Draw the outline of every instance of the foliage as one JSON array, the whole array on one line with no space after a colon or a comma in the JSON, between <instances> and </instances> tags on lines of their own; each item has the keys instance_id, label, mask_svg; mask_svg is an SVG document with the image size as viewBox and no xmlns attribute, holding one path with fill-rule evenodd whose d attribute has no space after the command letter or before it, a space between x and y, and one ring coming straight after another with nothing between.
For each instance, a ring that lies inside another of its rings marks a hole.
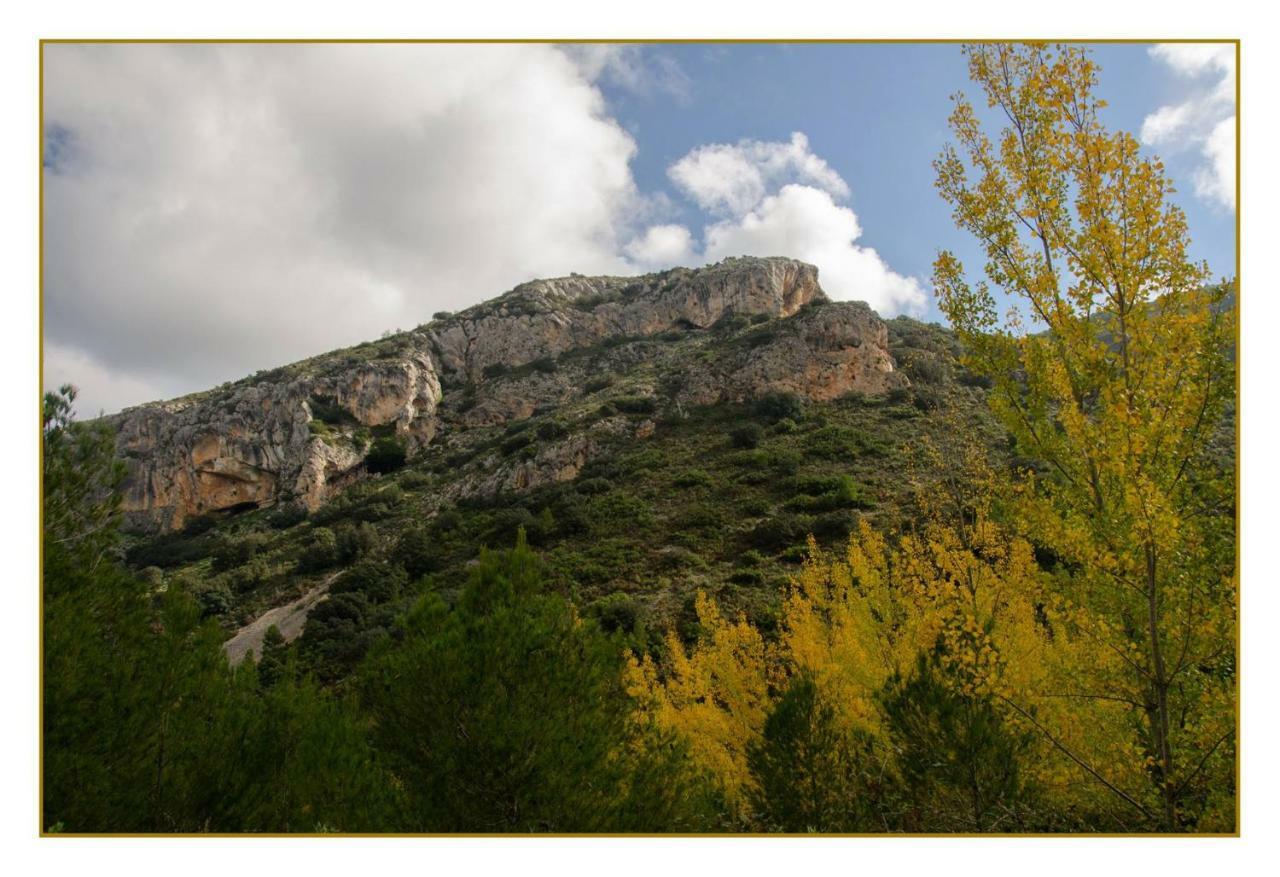
<instances>
[{"instance_id":1,"label":"foliage","mask_svg":"<svg viewBox=\"0 0 1280 877\"><path fill-rule=\"evenodd\" d=\"M1233 826L1235 643L1234 518L1226 472L1205 449L1234 386L1229 352L1235 329L1226 285L1209 286L1207 266L1191 262L1185 214L1168 199L1173 189L1159 160L1145 156L1130 134L1108 132L1101 123L1096 63L1081 49L991 44L968 49L970 75L1008 124L991 140L969 101L958 96L950 123L957 140L936 162L939 190L953 207L956 224L977 236L985 251L988 282L1014 298L1047 331L1029 334L1016 313L1002 323L989 283L970 284L958 259L944 251L933 269L940 304L966 346L965 365L993 382L992 406L1022 452L1045 463L1044 474L1026 473L1011 500L1011 515L1030 537L1076 568L1067 593L1088 613L1097 655L1121 657L1080 667L1076 689L1133 705L1139 714L1124 765L1089 764L1146 825L1167 830ZM1037 718L1047 736L1070 732ZM1145 789L1117 778L1145 774Z\"/></svg>"},{"instance_id":2,"label":"foliage","mask_svg":"<svg viewBox=\"0 0 1280 877\"><path fill-rule=\"evenodd\" d=\"M114 546L121 501L118 490L125 475L124 462L114 459L115 437L109 426L101 420L90 425L74 421L73 408L77 389L65 384L55 393L46 393L43 399L42 419L43 467L42 473L43 495L42 509L47 563L49 547L56 546L86 558L95 567Z\"/></svg>"},{"instance_id":3,"label":"foliage","mask_svg":"<svg viewBox=\"0 0 1280 877\"><path fill-rule=\"evenodd\" d=\"M383 474L397 470L405 464L407 453L405 444L403 440L393 436L385 436L374 440L364 461L366 467L369 472L377 474Z\"/></svg>"},{"instance_id":4,"label":"foliage","mask_svg":"<svg viewBox=\"0 0 1280 877\"><path fill-rule=\"evenodd\" d=\"M562 598L539 594L541 574L537 558L521 538L511 552L484 552L456 608L450 609L435 594L426 596L406 619L404 642L377 655L361 673L361 693L374 721L380 749L387 752L406 788L407 815L414 829L433 831L619 831L696 825L690 785L669 757L679 750L651 745L632 728L628 702L622 690L619 653L610 639L579 617ZM636 785L651 772L663 777L660 783Z\"/></svg>"}]
</instances>

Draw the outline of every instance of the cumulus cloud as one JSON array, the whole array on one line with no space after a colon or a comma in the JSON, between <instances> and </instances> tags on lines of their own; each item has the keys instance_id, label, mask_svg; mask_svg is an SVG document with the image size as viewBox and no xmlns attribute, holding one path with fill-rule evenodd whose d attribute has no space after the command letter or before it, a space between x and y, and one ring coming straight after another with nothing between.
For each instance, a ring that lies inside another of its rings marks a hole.
<instances>
[{"instance_id":1,"label":"cumulus cloud","mask_svg":"<svg viewBox=\"0 0 1280 877\"><path fill-rule=\"evenodd\" d=\"M809 186L788 184L776 194L764 198L756 208L742 217L720 222L707 228L705 234L705 254L708 261L739 254L764 255L788 255L819 266L822 287L835 299L865 301L881 314L922 313L926 303L925 292L918 281L893 272L874 249L858 246L853 242L862 234L857 218L851 209L836 204L829 193Z\"/></svg>"},{"instance_id":2,"label":"cumulus cloud","mask_svg":"<svg viewBox=\"0 0 1280 877\"><path fill-rule=\"evenodd\" d=\"M1200 162L1193 175L1195 191L1199 197L1229 209L1235 209L1236 166L1235 103L1236 71L1234 46L1221 44L1159 44L1148 51L1151 56L1167 65L1176 73L1193 82L1192 89L1184 101L1160 107L1144 119L1140 135L1143 143L1175 154L1183 151L1198 153Z\"/></svg>"},{"instance_id":3,"label":"cumulus cloud","mask_svg":"<svg viewBox=\"0 0 1280 877\"><path fill-rule=\"evenodd\" d=\"M807 183L842 199L850 194L847 184L825 161L810 151L807 136L796 131L787 143L742 140L736 144L711 144L698 147L672 165L667 172L674 183L705 210L738 216L750 210L762 200L769 190L788 182Z\"/></svg>"},{"instance_id":4,"label":"cumulus cloud","mask_svg":"<svg viewBox=\"0 0 1280 877\"><path fill-rule=\"evenodd\" d=\"M609 114L588 69L552 46L376 45L67 45L45 48L45 244L46 386L68 379L85 384L82 409L92 412L188 391L428 320L433 311L467 306L535 276L635 270L622 253L635 217L646 213L629 168L637 145Z\"/></svg>"},{"instance_id":5,"label":"cumulus cloud","mask_svg":"<svg viewBox=\"0 0 1280 877\"><path fill-rule=\"evenodd\" d=\"M578 66L584 76L591 81L603 81L632 93L644 96L669 95L684 103L692 97L692 82L675 60L668 55L650 50L646 51L636 44L620 44L585 43L564 45L562 49Z\"/></svg>"},{"instance_id":6,"label":"cumulus cloud","mask_svg":"<svg viewBox=\"0 0 1280 877\"><path fill-rule=\"evenodd\" d=\"M682 225L668 224L649 227L642 236L630 242L625 248L625 253L637 266L646 270L689 264L696 259L695 247L690 231Z\"/></svg>"},{"instance_id":7,"label":"cumulus cloud","mask_svg":"<svg viewBox=\"0 0 1280 877\"><path fill-rule=\"evenodd\" d=\"M823 287L835 299L866 301L881 314L923 313L928 299L920 281L894 272L874 249L856 244L863 231L853 210L836 202L850 196L848 184L823 160L811 152L806 136L796 132L788 143L744 142L701 146L671 165L669 176L692 201L719 217L703 230L702 262L738 255L791 256L817 265ZM693 248L692 235L682 226L665 225L652 227L629 254L653 267L668 267L688 258L685 252Z\"/></svg>"}]
</instances>

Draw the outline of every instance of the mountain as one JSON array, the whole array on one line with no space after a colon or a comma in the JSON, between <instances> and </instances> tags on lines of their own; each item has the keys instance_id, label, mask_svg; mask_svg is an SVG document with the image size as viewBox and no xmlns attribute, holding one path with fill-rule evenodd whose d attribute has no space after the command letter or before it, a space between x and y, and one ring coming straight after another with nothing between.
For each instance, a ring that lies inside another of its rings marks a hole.
<instances>
[{"instance_id":1,"label":"mountain","mask_svg":"<svg viewBox=\"0 0 1280 877\"><path fill-rule=\"evenodd\" d=\"M278 620L287 640L299 634L309 665L323 678L341 680L372 641L394 630L396 614L422 590L456 593L482 546L509 546L521 527L544 556L558 588L609 625L642 637L690 623L693 595L704 589L765 625L810 533L826 544L841 543L863 515L889 530L911 518L912 452L923 436L948 428L935 411L952 408L1002 442L986 411L984 387L956 364L957 344L948 331L902 318L883 322L865 303L829 301L812 266L784 258L738 258L697 270L683 268L641 277L581 277L533 281L458 314L443 314L412 331L310 359L182 399L132 408L114 416L119 452L128 463L125 508L133 531L127 559L155 582L179 582L236 637L228 649L235 655L258 651L265 628Z\"/></svg>"},{"instance_id":2,"label":"mountain","mask_svg":"<svg viewBox=\"0 0 1280 877\"><path fill-rule=\"evenodd\" d=\"M468 430L524 419L554 407L570 407L591 395L591 377L639 367L684 377L679 388L641 383L634 389L660 407L742 401L780 390L823 401L853 392L876 393L907 384L893 369L883 323L863 304L829 302L818 285L816 268L789 259L732 259L701 270L678 269L637 278L576 276L534 281L456 315L443 315L416 330L301 362L182 399L132 408L114 417L121 453L130 465L125 508L133 525L146 529L178 529L193 515L298 501L313 511L362 468L374 438L395 438L412 455L438 442L457 443ZM571 478L591 454L592 440L580 434L539 457L488 478L482 490L503 485L523 490L545 481ZM743 321L761 324L783 319L732 344L681 345L679 355L645 340L680 341Z\"/></svg>"}]
</instances>

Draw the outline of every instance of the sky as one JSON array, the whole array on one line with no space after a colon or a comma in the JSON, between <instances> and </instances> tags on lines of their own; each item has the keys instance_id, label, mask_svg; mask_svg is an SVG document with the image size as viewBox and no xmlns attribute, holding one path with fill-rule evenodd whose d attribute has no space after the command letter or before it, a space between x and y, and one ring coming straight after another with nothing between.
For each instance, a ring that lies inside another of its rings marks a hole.
<instances>
[{"instance_id":1,"label":"sky","mask_svg":"<svg viewBox=\"0 0 1280 877\"><path fill-rule=\"evenodd\" d=\"M931 163L948 139L949 94L972 88L959 47L947 44L383 45L53 45L44 48L44 385L76 384L81 417L175 396L428 321L436 311L461 309L533 278L579 273L632 274L747 254L791 256L815 263L832 298L865 300L881 314L942 321L928 282L936 251L950 248L975 272L983 260L934 189ZM1107 126L1129 130L1165 162L1190 225L1193 255L1219 276L1235 275L1235 91L1234 46L1095 45Z\"/></svg>"}]
</instances>

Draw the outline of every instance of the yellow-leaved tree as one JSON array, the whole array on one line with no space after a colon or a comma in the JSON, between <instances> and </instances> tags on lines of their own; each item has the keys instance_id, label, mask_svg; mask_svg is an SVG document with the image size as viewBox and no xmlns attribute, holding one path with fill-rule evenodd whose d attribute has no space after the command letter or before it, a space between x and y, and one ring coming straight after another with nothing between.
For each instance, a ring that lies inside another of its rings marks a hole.
<instances>
[{"instance_id":1,"label":"yellow-leaved tree","mask_svg":"<svg viewBox=\"0 0 1280 877\"><path fill-rule=\"evenodd\" d=\"M1135 716L1129 742L1093 752L1073 710L1048 711L1027 692L1006 691L1009 706L1126 806L1145 828L1231 831L1235 825L1236 618L1233 461L1213 452L1233 390L1234 301L1226 284L1210 285L1208 268L1189 259L1186 217L1170 198L1173 189L1160 161L1143 153L1132 136L1103 127L1095 63L1082 48L983 43L966 49L970 75L986 96L982 111L957 94L950 123L956 141L936 161L938 189L954 209L954 221L977 238L985 252L985 281L970 284L957 257L942 251L933 266L939 304L966 346L966 366L993 379L992 405L1030 464L1010 498L1010 520L1057 563L1056 595L1075 617L1074 629L1092 642L1092 657L1059 667L1062 699L1129 708ZM1003 318L993 287L1012 303Z\"/></svg>"}]
</instances>

